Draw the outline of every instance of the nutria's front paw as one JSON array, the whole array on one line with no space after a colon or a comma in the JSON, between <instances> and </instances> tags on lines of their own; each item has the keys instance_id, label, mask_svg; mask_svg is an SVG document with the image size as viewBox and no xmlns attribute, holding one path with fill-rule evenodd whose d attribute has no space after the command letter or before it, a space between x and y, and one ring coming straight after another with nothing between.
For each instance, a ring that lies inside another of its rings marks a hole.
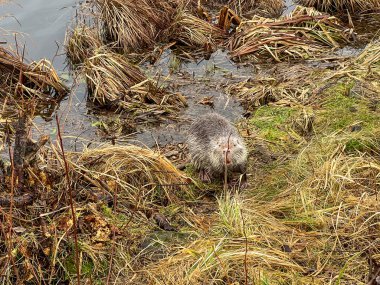
<instances>
[{"instance_id":1,"label":"nutria's front paw","mask_svg":"<svg viewBox=\"0 0 380 285\"><path fill-rule=\"evenodd\" d=\"M247 178L247 174L245 173L243 173L240 180L239 181L239 188L243 190L244 189L245 189L249 186Z\"/></svg>"},{"instance_id":2,"label":"nutria's front paw","mask_svg":"<svg viewBox=\"0 0 380 285\"><path fill-rule=\"evenodd\" d=\"M248 183L245 181L246 182L238 181L230 181L228 184L228 188L231 189L238 189L242 190L247 188L248 187Z\"/></svg>"},{"instance_id":3,"label":"nutria's front paw","mask_svg":"<svg viewBox=\"0 0 380 285\"><path fill-rule=\"evenodd\" d=\"M249 185L247 181L241 181L239 187L239 189L243 190L247 188Z\"/></svg>"},{"instance_id":4,"label":"nutria's front paw","mask_svg":"<svg viewBox=\"0 0 380 285\"><path fill-rule=\"evenodd\" d=\"M203 169L199 171L199 177L202 182L207 183L211 183L211 178L208 172L206 171L208 170Z\"/></svg>"},{"instance_id":5,"label":"nutria's front paw","mask_svg":"<svg viewBox=\"0 0 380 285\"><path fill-rule=\"evenodd\" d=\"M238 179L230 180L228 184L229 188L237 188L242 190L247 188L249 185L248 183L246 174L242 174L242 176Z\"/></svg>"}]
</instances>

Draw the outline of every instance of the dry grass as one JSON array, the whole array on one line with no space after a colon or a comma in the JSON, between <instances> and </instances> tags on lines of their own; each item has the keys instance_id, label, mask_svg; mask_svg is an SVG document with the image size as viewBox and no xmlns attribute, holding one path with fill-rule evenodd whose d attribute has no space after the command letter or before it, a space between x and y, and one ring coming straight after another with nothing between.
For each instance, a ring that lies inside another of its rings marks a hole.
<instances>
[{"instance_id":1,"label":"dry grass","mask_svg":"<svg viewBox=\"0 0 380 285\"><path fill-rule=\"evenodd\" d=\"M98 30L94 28L91 28L85 25L78 25L72 30L67 30L65 37L65 43L66 53L70 63L73 66L84 63L83 62L87 59L93 56L95 50L101 48L103 44L98 33Z\"/></svg>"},{"instance_id":2,"label":"dry grass","mask_svg":"<svg viewBox=\"0 0 380 285\"><path fill-rule=\"evenodd\" d=\"M173 27L174 33L171 35L172 39L183 45L190 47L200 48L204 48L210 45L214 47L219 44L225 39L226 35L224 31L213 24L199 18L187 12L183 12L178 15L174 22L174 26Z\"/></svg>"},{"instance_id":3,"label":"dry grass","mask_svg":"<svg viewBox=\"0 0 380 285\"><path fill-rule=\"evenodd\" d=\"M272 171L268 172L263 164L257 170L255 182L243 193L229 192L219 194L215 204L196 199L186 185L191 181L159 153L135 146L108 146L69 154L70 177L76 193L76 212L78 217L82 280L89 282L94 279L105 282L109 273L111 282L130 284L228 284L235 282L253 284L327 284L338 280L342 284L366 284L369 272L368 261L379 262L380 250L380 209L377 200L380 171L380 165L375 157L365 153L347 153L342 135L320 133L312 142L301 146L296 155L270 165ZM24 210L18 209L15 215L14 226L17 230L14 235L21 281L37 282L43 279L55 282L61 278L75 282L73 252L70 240L72 225L67 208L58 208L37 207L37 204ZM53 147L53 154L38 167L29 169L31 185L36 188L37 201L57 201L68 187L61 174L63 159ZM169 219L180 226L180 233L159 231L145 215L156 211L168 214ZM34 226L23 231L25 215L30 219L38 218ZM5 267L5 280L16 280L12 266ZM114 211L106 205L107 201L116 201L117 205ZM39 168L46 164L48 176ZM112 269L108 269L112 258ZM200 209L203 202L205 210Z\"/></svg>"},{"instance_id":4,"label":"dry grass","mask_svg":"<svg viewBox=\"0 0 380 285\"><path fill-rule=\"evenodd\" d=\"M18 230L11 233L14 249L8 243L0 249L2 261L0 267L3 273L1 281L6 284L30 282L39 283L43 280L48 284L54 284L64 279L75 282L75 262L71 238L73 226L65 199L68 188L72 188L75 195L75 206L78 223L78 241L80 248L82 280L89 277L106 282L110 261L114 267L111 271L112 280L123 277L130 269L126 265L131 261L130 257L142 240L140 234L158 227L149 218L165 205L177 204L194 197L188 185L192 183L191 179L178 170L161 154L148 149L131 145L119 146L105 146L94 149L87 149L81 153L68 153L69 176L71 181L69 186L62 173L64 162L59 149L52 145L50 150L46 149L39 153L36 163L27 167L27 178L29 187L33 189L34 203L25 208L19 208L13 212L13 225ZM0 216L7 221L2 227L0 236L8 241L9 223L8 207L2 207ZM12 250L17 258L17 273L8 254L7 250ZM8 185L3 188L6 196L10 190ZM10 179L10 173L5 172L4 179ZM45 203L45 207L39 207L40 203ZM108 205L113 205L113 209Z\"/></svg>"},{"instance_id":5,"label":"dry grass","mask_svg":"<svg viewBox=\"0 0 380 285\"><path fill-rule=\"evenodd\" d=\"M170 26L181 4L181 1L176 1L170 2L159 0L150 0L134 1L114 0L110 1L98 0L94 2L95 8L100 12L100 19L103 24L103 30L102 32L105 42L113 41L126 52L136 52L153 46L163 33L161 32Z\"/></svg>"},{"instance_id":6,"label":"dry grass","mask_svg":"<svg viewBox=\"0 0 380 285\"><path fill-rule=\"evenodd\" d=\"M291 15L275 20L259 17L255 17L249 21L243 21L237 29L237 33L227 42L233 58L239 59L248 55L257 61L271 58L278 62L291 59L305 59L318 56L327 51L340 47L340 43L347 43L350 39L350 32L340 24L340 22L334 17L322 14L311 8L298 7Z\"/></svg>"},{"instance_id":7,"label":"dry grass","mask_svg":"<svg viewBox=\"0 0 380 285\"><path fill-rule=\"evenodd\" d=\"M233 10L241 17L250 19L254 15L271 18L275 18L280 17L284 9L285 5L284 0L223 0L202 0L197 2L202 6L204 6L216 14L222 7L226 6Z\"/></svg>"},{"instance_id":8,"label":"dry grass","mask_svg":"<svg viewBox=\"0 0 380 285\"><path fill-rule=\"evenodd\" d=\"M88 99L100 106L128 115L126 120L150 122L155 122L165 119L175 119L178 111L186 105L186 99L180 94L171 92L163 85L164 83L147 77L138 66L130 62L129 59L138 57L142 52L141 48L150 46L156 41L156 34L172 24L168 18L162 18L161 13L169 17L167 9L173 9L177 5L159 1L145 1L141 2L135 1L96 1L94 5L96 5L99 13L92 19L96 24L89 26L81 24L66 34L65 44L68 57L75 71L85 76L87 84ZM155 15L149 23L145 19L149 14ZM86 18L87 11L83 9L80 16ZM140 26L136 25L138 21L143 21ZM104 29L108 29L106 36ZM122 49L127 52L121 53ZM95 18L100 15L100 19Z\"/></svg>"},{"instance_id":9,"label":"dry grass","mask_svg":"<svg viewBox=\"0 0 380 285\"><path fill-rule=\"evenodd\" d=\"M105 106L109 108L120 109L141 118L155 116L158 120L161 115L167 115L179 110L179 108L186 105L183 95L171 93L166 91L154 80L147 78L138 67L132 64L123 56L105 49L100 49L95 51L93 56L85 61L83 69L86 77L90 100L94 101L101 106Z\"/></svg>"},{"instance_id":10,"label":"dry grass","mask_svg":"<svg viewBox=\"0 0 380 285\"><path fill-rule=\"evenodd\" d=\"M253 110L260 106L271 104L275 104L281 106L305 106L311 104L319 96L318 94L323 90L325 82L321 81L321 78L327 78L336 74L334 72L327 70L323 67L312 67L306 64L301 64L291 65L287 63L283 63L277 65L273 68L261 72L254 78L250 78L244 81L229 85L225 89L227 93L237 98L244 107L249 110Z\"/></svg>"},{"instance_id":11,"label":"dry grass","mask_svg":"<svg viewBox=\"0 0 380 285\"><path fill-rule=\"evenodd\" d=\"M376 85L377 83L375 79L380 76L380 39L375 39L368 44L359 56L347 62L345 66L338 71L336 75L337 76L347 75L361 81L365 81L366 80L371 83Z\"/></svg>"},{"instance_id":12,"label":"dry grass","mask_svg":"<svg viewBox=\"0 0 380 285\"><path fill-rule=\"evenodd\" d=\"M137 208L151 207L180 201L179 197L187 195L188 187L182 186L191 182L185 175L178 170L162 155L151 150L132 145L126 146L114 146L104 147L97 149L89 149L79 154L74 154L74 157L79 155L78 159L73 163L73 167L81 179L86 175L86 181L92 181L97 187L102 188L106 185L104 190L113 192L117 190L119 194L118 200L121 204L128 205L132 205Z\"/></svg>"},{"instance_id":13,"label":"dry grass","mask_svg":"<svg viewBox=\"0 0 380 285\"><path fill-rule=\"evenodd\" d=\"M290 65L285 63L270 70L265 71L254 79L250 79L236 84L230 85L226 88L227 92L238 97L247 108L254 108L275 101L277 105L288 105L292 106L303 105L308 105L314 102L323 91L330 86L336 84L337 80L347 78L355 81L355 85L361 92L361 96L365 96L370 100L376 100L376 94L380 89L378 78L380 78L380 44L378 38L370 42L357 57L341 60L337 70L327 70L322 67L311 67L304 64ZM279 74L278 69L284 70Z\"/></svg>"},{"instance_id":14,"label":"dry grass","mask_svg":"<svg viewBox=\"0 0 380 285\"><path fill-rule=\"evenodd\" d=\"M324 141L323 152L317 145L311 145L300 150L299 155L287 166L283 170L289 173L286 178L270 175L264 179L263 183L269 179L276 181L285 179L286 183L279 193L269 200L262 199L271 191L264 184L255 186L244 194L225 194L219 200L219 206L213 218L214 222L211 228L194 242L185 245L174 255L146 267L140 274L142 278L141 283L164 284L230 284L234 282L245 284L245 278L247 274L248 284L327 284L337 280L342 284L353 282L357 284L365 284L369 273L368 259L379 261L379 232L380 227L379 206L376 200L376 184L379 178L380 166L376 158L360 155L348 156L332 141L328 142ZM188 224L193 231L199 231L196 227Z\"/></svg>"},{"instance_id":15,"label":"dry grass","mask_svg":"<svg viewBox=\"0 0 380 285\"><path fill-rule=\"evenodd\" d=\"M328 0L297 0L302 5L307 6L314 7L321 11L330 12L342 12L346 13L348 9L348 11L352 13L368 12L375 11L379 11L380 7L380 0L338 0L334 1Z\"/></svg>"},{"instance_id":16,"label":"dry grass","mask_svg":"<svg viewBox=\"0 0 380 285\"><path fill-rule=\"evenodd\" d=\"M254 15L270 18L275 18L280 17L284 9L284 0L258 0L260 1L254 0L231 0L228 2L228 6L229 6L236 11L240 15L248 17Z\"/></svg>"},{"instance_id":17,"label":"dry grass","mask_svg":"<svg viewBox=\"0 0 380 285\"><path fill-rule=\"evenodd\" d=\"M3 149L7 140L10 140L14 131L14 124L17 118L18 112L20 109L25 111L32 116L36 113L42 116L49 117L55 108L57 103L66 96L69 90L62 82L50 62L45 59L43 59L38 62L33 62L29 63L19 55L6 48L0 46L0 134L0 149Z\"/></svg>"},{"instance_id":18,"label":"dry grass","mask_svg":"<svg viewBox=\"0 0 380 285\"><path fill-rule=\"evenodd\" d=\"M67 94L68 90L61 81L51 63L45 59L41 60L38 62L27 63L22 57L4 48L0 47L0 69L1 73L0 94L4 96L10 94L19 97L23 95L27 97L32 97L48 101L54 95L57 99L62 98Z\"/></svg>"}]
</instances>

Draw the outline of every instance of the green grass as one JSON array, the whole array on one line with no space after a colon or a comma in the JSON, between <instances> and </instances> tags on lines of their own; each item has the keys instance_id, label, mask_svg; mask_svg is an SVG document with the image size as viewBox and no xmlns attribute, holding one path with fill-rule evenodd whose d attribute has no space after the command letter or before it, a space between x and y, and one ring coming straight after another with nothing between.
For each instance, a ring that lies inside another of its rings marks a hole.
<instances>
[{"instance_id":1,"label":"green grass","mask_svg":"<svg viewBox=\"0 0 380 285\"><path fill-rule=\"evenodd\" d=\"M370 110L368 102L352 96L345 96L344 94L336 92L332 94L323 107L324 108L317 113L317 118L320 129L320 131L326 134L340 130L344 130L360 122L362 128L361 132L367 134L371 134L372 131L378 127L380 116L378 112ZM330 90L333 92L336 90Z\"/></svg>"},{"instance_id":2,"label":"green grass","mask_svg":"<svg viewBox=\"0 0 380 285\"><path fill-rule=\"evenodd\" d=\"M250 124L254 125L258 130L261 137L267 140L272 142L285 141L289 139L285 127L286 123L295 111L295 110L289 107L264 106L259 108L258 108L253 117L250 121Z\"/></svg>"}]
</instances>

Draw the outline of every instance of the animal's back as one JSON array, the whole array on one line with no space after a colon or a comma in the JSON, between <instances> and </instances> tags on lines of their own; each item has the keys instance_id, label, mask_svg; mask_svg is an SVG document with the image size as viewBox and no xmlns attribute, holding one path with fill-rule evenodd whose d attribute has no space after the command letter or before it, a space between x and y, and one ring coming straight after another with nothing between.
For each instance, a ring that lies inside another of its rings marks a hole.
<instances>
[{"instance_id":1,"label":"animal's back","mask_svg":"<svg viewBox=\"0 0 380 285\"><path fill-rule=\"evenodd\" d=\"M202 116L197 119L191 126L189 130L187 142L189 148L189 152L192 164L194 164L196 168L200 168L212 165L210 155L212 149L211 146L211 142L222 136L236 135L237 133L236 129L223 117L215 113L211 113Z\"/></svg>"},{"instance_id":2,"label":"animal's back","mask_svg":"<svg viewBox=\"0 0 380 285\"><path fill-rule=\"evenodd\" d=\"M237 133L236 129L222 116L215 113L211 113L202 116L195 121L191 126L189 130L189 138L193 137L198 141L205 144L209 143L213 138L231 134L234 135Z\"/></svg>"}]
</instances>

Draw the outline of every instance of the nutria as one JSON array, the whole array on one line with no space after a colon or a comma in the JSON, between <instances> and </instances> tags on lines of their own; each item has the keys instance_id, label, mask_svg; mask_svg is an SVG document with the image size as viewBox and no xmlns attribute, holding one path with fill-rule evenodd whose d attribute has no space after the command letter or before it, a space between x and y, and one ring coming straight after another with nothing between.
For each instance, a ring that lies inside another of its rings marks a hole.
<instances>
[{"instance_id":1,"label":"nutria","mask_svg":"<svg viewBox=\"0 0 380 285\"><path fill-rule=\"evenodd\" d=\"M215 113L209 113L198 118L190 127L187 140L191 162L199 173L201 180L205 182L210 182L212 178L219 179L223 177L226 165L229 173L236 172L243 174L242 181L246 185L246 174L247 150L243 140L234 126L222 116Z\"/></svg>"}]
</instances>

